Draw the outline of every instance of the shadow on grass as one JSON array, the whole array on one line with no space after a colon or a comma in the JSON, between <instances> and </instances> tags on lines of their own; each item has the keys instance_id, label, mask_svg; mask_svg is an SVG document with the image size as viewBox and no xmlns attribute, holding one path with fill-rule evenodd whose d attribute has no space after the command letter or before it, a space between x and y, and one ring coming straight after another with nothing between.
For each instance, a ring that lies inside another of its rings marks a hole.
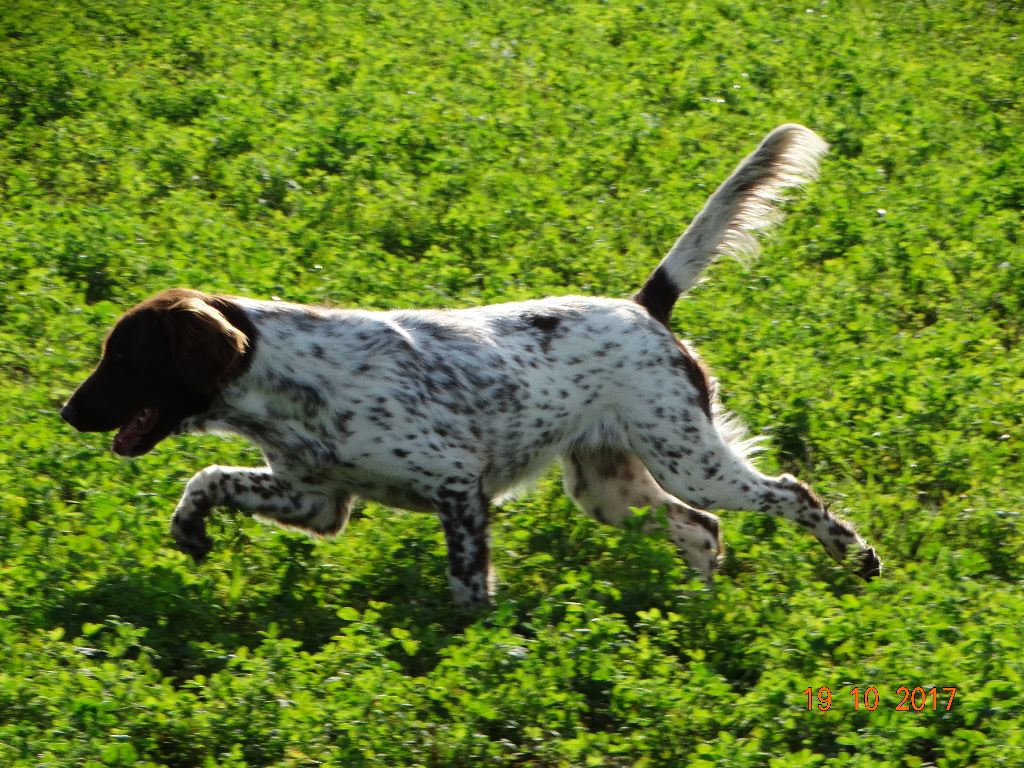
<instances>
[{"instance_id":1,"label":"shadow on grass","mask_svg":"<svg viewBox=\"0 0 1024 768\"><path fill-rule=\"evenodd\" d=\"M409 674L420 674L437 664L440 650L455 640L481 614L454 608L446 585L444 559L436 556L429 541L406 538L396 542L395 552L372 552L358 562L345 563L330 556L322 559L315 556L316 547L331 546L301 537L282 536L271 546L234 553L243 562L244 584L234 595L230 594L231 566L226 563L205 564L199 569L210 569L208 579L172 562L122 567L83 587L67 585L52 597L41 618L45 628L63 627L66 638L82 637L85 624L104 626L89 635L88 644L106 648L119 622L145 631L139 645L125 654L129 659L146 649L154 667L178 685L200 674L208 676L223 668L237 648L258 646L269 632L298 641L302 651L317 653L352 621L338 616L342 608L353 608L362 615L371 610L379 616L373 621L386 632L397 626L409 630L420 644L420 652L411 658L396 646L392 655ZM225 540L221 552L233 545Z\"/></svg>"},{"instance_id":2,"label":"shadow on grass","mask_svg":"<svg viewBox=\"0 0 1024 768\"><path fill-rule=\"evenodd\" d=\"M49 607L45 615L50 627L62 626L68 638L82 635L84 624L112 624L119 620L146 631L141 643L150 650L152 663L163 674L180 683L199 674L208 675L222 668L227 662L227 655L240 647L257 645L270 624L278 624L284 634L300 641L304 649L315 650L328 641L342 623L334 609L304 601L296 589L289 588L287 572L280 590L272 594L263 591L252 600L244 599L233 606L223 604L212 583L187 579L185 573L174 567L159 565L144 569L120 571L84 589L64 592L64 598Z\"/></svg>"}]
</instances>

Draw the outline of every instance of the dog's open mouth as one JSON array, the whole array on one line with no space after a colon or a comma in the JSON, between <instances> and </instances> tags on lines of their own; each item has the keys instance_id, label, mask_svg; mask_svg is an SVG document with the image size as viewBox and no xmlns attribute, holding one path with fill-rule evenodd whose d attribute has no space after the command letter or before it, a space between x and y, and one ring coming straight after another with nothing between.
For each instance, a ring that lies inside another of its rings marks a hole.
<instances>
[{"instance_id":1,"label":"dog's open mouth","mask_svg":"<svg viewBox=\"0 0 1024 768\"><path fill-rule=\"evenodd\" d=\"M132 418L120 428L113 440L112 448L113 452L121 456L130 457L141 455L151 448L149 435L156 425L160 414L157 408L144 408L134 414Z\"/></svg>"}]
</instances>

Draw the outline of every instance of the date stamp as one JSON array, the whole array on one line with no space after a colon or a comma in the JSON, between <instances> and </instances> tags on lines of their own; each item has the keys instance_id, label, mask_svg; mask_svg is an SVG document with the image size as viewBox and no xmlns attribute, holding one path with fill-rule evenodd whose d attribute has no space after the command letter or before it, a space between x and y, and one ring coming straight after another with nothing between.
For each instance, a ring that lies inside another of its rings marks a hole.
<instances>
[{"instance_id":1,"label":"date stamp","mask_svg":"<svg viewBox=\"0 0 1024 768\"><path fill-rule=\"evenodd\" d=\"M901 686L896 689L895 696L886 708L907 712L942 711L951 711L957 691L957 687L915 687ZM882 697L876 687L871 686L864 688L854 687L848 691L852 701L852 708L855 712L860 710L875 711L882 702ZM833 695L830 688L823 686L816 689L809 687L803 691L807 701L807 710L828 711L833 707Z\"/></svg>"}]
</instances>

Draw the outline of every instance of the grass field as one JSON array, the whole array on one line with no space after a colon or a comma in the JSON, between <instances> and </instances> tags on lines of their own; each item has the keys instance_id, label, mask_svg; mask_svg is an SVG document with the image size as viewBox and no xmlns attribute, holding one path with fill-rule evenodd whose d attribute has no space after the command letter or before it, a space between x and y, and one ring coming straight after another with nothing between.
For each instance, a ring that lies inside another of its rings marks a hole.
<instances>
[{"instance_id":1,"label":"grass field","mask_svg":"<svg viewBox=\"0 0 1024 768\"><path fill-rule=\"evenodd\" d=\"M0 679L0 765L9 766L862 766L1024 766L1024 432L1024 109L1024 12L1016 1L594 2L136 0L10 0L0 12ZM813 127L833 144L819 181L797 196L756 264L720 263L673 315L676 331L694 341L721 380L725 403L770 442L759 466L797 474L844 510L887 562L883 579L865 585L831 563L816 542L795 527L746 511L724 514L728 555L713 594L704 593L667 542L599 526L573 509L554 469L533 492L496 510L494 552L500 583L495 609L475 616L453 610L445 581L443 541L436 519L366 503L341 540L320 543L225 513L214 517L215 552L200 568L171 547L166 524L185 479L207 463L259 463L259 455L242 441L176 437L133 463L112 456L108 436L73 434L56 411L96 360L103 333L127 305L170 285L365 308L456 306L569 293L631 295L712 190L771 127L789 120ZM939 688L938 701L901 711L902 688ZM864 705L866 688L878 690L878 708ZM831 689L831 708L818 709L822 687Z\"/></svg>"}]
</instances>

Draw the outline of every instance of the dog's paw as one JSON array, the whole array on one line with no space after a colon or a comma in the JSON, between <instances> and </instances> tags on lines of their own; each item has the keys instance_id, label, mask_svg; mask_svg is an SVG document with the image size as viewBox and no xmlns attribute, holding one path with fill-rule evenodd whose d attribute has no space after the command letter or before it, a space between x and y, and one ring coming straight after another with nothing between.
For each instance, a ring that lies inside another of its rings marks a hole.
<instances>
[{"instance_id":1,"label":"dog's paw","mask_svg":"<svg viewBox=\"0 0 1024 768\"><path fill-rule=\"evenodd\" d=\"M202 562L213 547L213 542L206 533L204 518L198 515L186 516L176 512L172 518L170 532L179 549L191 556L197 564Z\"/></svg>"},{"instance_id":2,"label":"dog's paw","mask_svg":"<svg viewBox=\"0 0 1024 768\"><path fill-rule=\"evenodd\" d=\"M873 547L866 546L855 555L854 559L855 573L862 578L868 581L880 576L882 568L882 562L876 553Z\"/></svg>"},{"instance_id":3,"label":"dog's paw","mask_svg":"<svg viewBox=\"0 0 1024 768\"><path fill-rule=\"evenodd\" d=\"M449 583L456 608L469 611L486 610L493 606L494 582L493 572L489 568L487 572L471 574L468 582L449 573Z\"/></svg>"},{"instance_id":4,"label":"dog's paw","mask_svg":"<svg viewBox=\"0 0 1024 768\"><path fill-rule=\"evenodd\" d=\"M672 505L667 508L667 516L669 537L683 555L688 564L697 572L707 588L712 590L714 582L714 575L720 566L724 555L724 546L719 518L713 514L699 510Z\"/></svg>"}]
</instances>

